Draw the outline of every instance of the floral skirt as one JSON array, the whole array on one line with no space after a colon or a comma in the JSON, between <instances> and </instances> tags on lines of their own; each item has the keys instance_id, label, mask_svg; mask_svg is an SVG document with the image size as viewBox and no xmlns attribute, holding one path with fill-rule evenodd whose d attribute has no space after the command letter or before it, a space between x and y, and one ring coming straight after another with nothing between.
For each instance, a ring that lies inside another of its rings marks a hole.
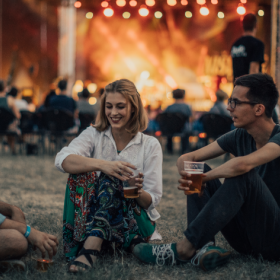
<instances>
[{"instance_id":1,"label":"floral skirt","mask_svg":"<svg viewBox=\"0 0 280 280\"><path fill-rule=\"evenodd\" d=\"M107 241L115 243L115 247L127 249L131 241L136 235L141 237L147 242L155 230L155 223L150 220L145 210L138 205L135 199L128 199L124 198L122 181L114 177L101 173L99 178L95 172L68 175L69 176L67 184L64 204L63 223L63 234L64 252L67 260L71 260L75 258L79 250L82 246L86 238L90 236L95 236Z\"/></svg>"}]
</instances>

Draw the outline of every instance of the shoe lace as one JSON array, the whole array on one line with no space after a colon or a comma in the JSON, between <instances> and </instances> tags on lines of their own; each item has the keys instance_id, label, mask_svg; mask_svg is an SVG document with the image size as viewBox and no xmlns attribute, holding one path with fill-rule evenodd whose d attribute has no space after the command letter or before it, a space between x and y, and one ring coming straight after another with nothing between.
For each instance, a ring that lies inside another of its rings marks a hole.
<instances>
[{"instance_id":1,"label":"shoe lace","mask_svg":"<svg viewBox=\"0 0 280 280\"><path fill-rule=\"evenodd\" d=\"M155 255L156 255L156 261L157 265L162 266L164 265L166 260L171 258L172 262L171 265L175 264L175 257L174 252L171 248L171 244L164 244L166 245L153 246L152 249L152 254Z\"/></svg>"},{"instance_id":2,"label":"shoe lace","mask_svg":"<svg viewBox=\"0 0 280 280\"><path fill-rule=\"evenodd\" d=\"M210 242L208 243L202 247L200 251L191 259L191 264L195 266L199 266L200 259L205 252L207 251L208 247L214 245L214 242Z\"/></svg>"}]
</instances>

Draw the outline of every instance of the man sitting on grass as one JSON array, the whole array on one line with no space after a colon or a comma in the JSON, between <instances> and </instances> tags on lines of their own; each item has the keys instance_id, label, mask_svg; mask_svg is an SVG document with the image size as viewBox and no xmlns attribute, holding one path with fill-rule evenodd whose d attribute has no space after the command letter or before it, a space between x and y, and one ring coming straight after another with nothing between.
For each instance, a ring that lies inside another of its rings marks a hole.
<instances>
[{"instance_id":1,"label":"man sitting on grass","mask_svg":"<svg viewBox=\"0 0 280 280\"><path fill-rule=\"evenodd\" d=\"M55 255L57 251L58 241L56 237L52 235L42 232L30 227L29 225L26 225L25 218L24 214L21 209L17 207L0 201L0 271L3 271L9 268L17 268L21 270L25 270L25 264L21 261L13 258L19 258L24 255L27 251L28 247L28 242L37 247L42 253L42 258L44 258L47 251L50 259Z\"/></svg>"},{"instance_id":2,"label":"man sitting on grass","mask_svg":"<svg viewBox=\"0 0 280 280\"><path fill-rule=\"evenodd\" d=\"M189 262L200 267L205 270L209 270L227 262L230 253L213 244L214 237L220 230L228 242L238 253L263 257L268 260L279 261L280 255L280 126L275 124L272 119L272 113L277 102L279 95L272 78L267 75L261 73L242 76L235 81L235 86L227 108L234 122L236 129L222 136L216 141L201 149L181 156L177 162L178 171L182 177L178 189L183 191L188 190L191 183L191 176L183 170L183 161L192 161L199 162L214 158L228 152L235 156L231 160L212 170L206 165L203 180L205 188L201 197L196 194L187 196L188 228L184 233L186 237L177 243L160 245L140 244L134 247L134 255L143 262L162 264L171 264ZM226 178L222 185L218 178Z\"/></svg>"}]
</instances>

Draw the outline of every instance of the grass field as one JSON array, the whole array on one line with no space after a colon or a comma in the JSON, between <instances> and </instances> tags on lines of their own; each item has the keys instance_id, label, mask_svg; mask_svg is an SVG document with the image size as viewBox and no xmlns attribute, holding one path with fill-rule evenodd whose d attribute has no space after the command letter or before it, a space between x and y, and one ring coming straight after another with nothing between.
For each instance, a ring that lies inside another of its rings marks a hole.
<instances>
[{"instance_id":1,"label":"grass field","mask_svg":"<svg viewBox=\"0 0 280 280\"><path fill-rule=\"evenodd\" d=\"M217 236L217 245L232 251L232 257L228 265L206 273L199 269L193 267L189 264L180 266L166 267L159 267L142 264L131 255L106 256L98 262L95 269L87 273L72 275L67 272L68 266L64 259L62 248L62 216L65 187L67 175L59 172L54 166L54 157L17 156L1 155L0 179L1 183L1 200L18 206L24 211L28 224L40 230L56 235L60 242L58 254L55 258L55 265L46 273L41 273L36 270L35 265L31 259L31 250L21 259L27 264L27 271L23 273L12 271L0 275L0 279L12 279L16 280L25 279L55 280L74 279L106 279L110 280L123 279L135 280L140 279L228 279L280 279L280 267L278 263L263 262L257 261L249 257L242 256L232 250L220 233ZM157 208L161 215L157 223L158 229L163 238L162 243L176 242L183 237L183 231L186 227L186 197L177 190L177 181L179 177L175 165L177 156L164 155L163 174L163 182L164 190L161 202ZM207 162L213 167L222 163L222 159Z\"/></svg>"}]
</instances>

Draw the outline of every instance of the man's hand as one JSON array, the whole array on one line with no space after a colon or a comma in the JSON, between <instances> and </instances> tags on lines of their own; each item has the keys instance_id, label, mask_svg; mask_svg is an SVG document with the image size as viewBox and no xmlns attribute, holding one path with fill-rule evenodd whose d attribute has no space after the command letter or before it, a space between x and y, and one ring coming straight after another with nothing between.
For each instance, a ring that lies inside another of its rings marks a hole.
<instances>
[{"instance_id":1,"label":"man's hand","mask_svg":"<svg viewBox=\"0 0 280 280\"><path fill-rule=\"evenodd\" d=\"M57 251L57 248L59 243L56 237L56 236L41 232L33 228L31 228L31 231L29 237L27 238L30 243L41 251L43 260L46 256L46 252L48 252L49 257L51 260L53 256L56 255Z\"/></svg>"},{"instance_id":2,"label":"man's hand","mask_svg":"<svg viewBox=\"0 0 280 280\"><path fill-rule=\"evenodd\" d=\"M12 220L22 223L26 224L25 217L24 213L23 212L20 208L16 206L12 206L11 220Z\"/></svg>"}]
</instances>

